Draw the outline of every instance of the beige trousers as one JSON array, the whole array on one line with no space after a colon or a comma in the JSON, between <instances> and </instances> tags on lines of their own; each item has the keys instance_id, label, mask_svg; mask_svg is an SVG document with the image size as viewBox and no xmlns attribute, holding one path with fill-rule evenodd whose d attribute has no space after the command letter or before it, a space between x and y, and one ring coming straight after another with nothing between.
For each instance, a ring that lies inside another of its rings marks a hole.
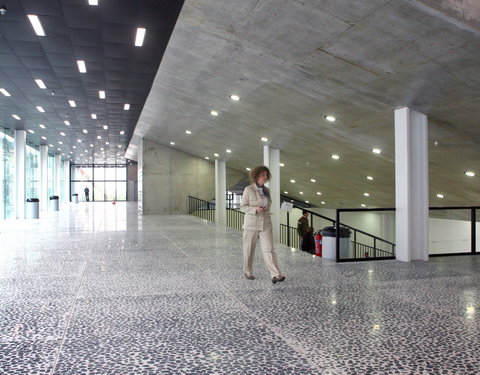
<instances>
[{"instance_id":1,"label":"beige trousers","mask_svg":"<svg viewBox=\"0 0 480 375\"><path fill-rule=\"evenodd\" d=\"M264 231L254 230L244 230L243 235L243 254L244 256L243 269L246 275L252 275L252 270L253 262L257 241L259 238L265 264L270 272L272 278L282 276L278 266L276 255L273 244L273 235L271 230Z\"/></svg>"}]
</instances>

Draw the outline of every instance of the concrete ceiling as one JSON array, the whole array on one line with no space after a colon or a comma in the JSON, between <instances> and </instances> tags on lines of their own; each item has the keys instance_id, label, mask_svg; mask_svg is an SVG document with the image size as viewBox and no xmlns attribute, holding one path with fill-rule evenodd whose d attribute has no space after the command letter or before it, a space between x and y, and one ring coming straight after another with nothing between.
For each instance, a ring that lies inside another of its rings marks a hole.
<instances>
[{"instance_id":1,"label":"concrete ceiling","mask_svg":"<svg viewBox=\"0 0 480 375\"><path fill-rule=\"evenodd\" d=\"M231 168L241 171L262 163L264 143L259 138L268 137L268 144L281 151L281 190L296 198L307 200L314 205L328 207L394 207L394 110L406 106L426 114L429 118L430 206L479 205L480 151L480 3L476 0L463 1L351 0L186 0L183 7L130 143L126 156L135 159L136 144L144 137L179 149L202 158L207 156L213 161L215 152ZM338 117L335 123L325 121L326 114ZM479 175L472 178L463 173L469 169ZM228 97L232 94L240 95L240 101L234 102ZM374 146L383 150L379 156L371 152ZM339 154L340 160L332 160L331 154ZM218 117L210 115L210 110L219 111ZM436 198L437 193L443 193L444 199Z\"/></svg>"}]
</instances>

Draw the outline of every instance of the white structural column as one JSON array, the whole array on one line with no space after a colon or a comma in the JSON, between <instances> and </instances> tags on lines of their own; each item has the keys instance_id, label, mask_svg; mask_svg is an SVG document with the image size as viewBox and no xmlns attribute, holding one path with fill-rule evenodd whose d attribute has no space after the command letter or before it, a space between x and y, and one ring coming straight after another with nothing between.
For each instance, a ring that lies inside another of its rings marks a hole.
<instances>
[{"instance_id":1,"label":"white structural column","mask_svg":"<svg viewBox=\"0 0 480 375\"><path fill-rule=\"evenodd\" d=\"M221 224L226 225L226 162L219 160L215 160L215 216L215 221Z\"/></svg>"},{"instance_id":2,"label":"white structural column","mask_svg":"<svg viewBox=\"0 0 480 375\"><path fill-rule=\"evenodd\" d=\"M396 193L396 260L406 261L419 260L428 261L428 207L429 203L428 194L428 145L427 116L407 107L395 110L395 171Z\"/></svg>"},{"instance_id":3,"label":"white structural column","mask_svg":"<svg viewBox=\"0 0 480 375\"><path fill-rule=\"evenodd\" d=\"M40 202L40 210L44 211L48 210L49 199L48 192L48 145L41 145L40 148L40 198L39 196Z\"/></svg>"},{"instance_id":4,"label":"white structural column","mask_svg":"<svg viewBox=\"0 0 480 375\"><path fill-rule=\"evenodd\" d=\"M271 173L272 177L268 185L270 191L272 203L270 210L272 215L273 234L273 238L274 242L280 242L280 164L280 150L272 148L267 145L264 148L264 165L268 167Z\"/></svg>"},{"instance_id":5,"label":"white structural column","mask_svg":"<svg viewBox=\"0 0 480 375\"><path fill-rule=\"evenodd\" d=\"M61 187L61 183L62 179L61 172L61 155L57 154L56 156L55 154L54 165L54 195L58 196L60 199Z\"/></svg>"},{"instance_id":6,"label":"white structural column","mask_svg":"<svg viewBox=\"0 0 480 375\"><path fill-rule=\"evenodd\" d=\"M70 189L70 160L65 160L64 165L64 177L63 175L64 181L64 195L65 193L64 200L65 202L69 202L71 194Z\"/></svg>"},{"instance_id":7,"label":"white structural column","mask_svg":"<svg viewBox=\"0 0 480 375\"><path fill-rule=\"evenodd\" d=\"M24 219L25 217L25 172L25 165L26 143L26 130L15 130L14 134L15 138L15 148L14 152L15 156L15 210L17 219Z\"/></svg>"}]
</instances>

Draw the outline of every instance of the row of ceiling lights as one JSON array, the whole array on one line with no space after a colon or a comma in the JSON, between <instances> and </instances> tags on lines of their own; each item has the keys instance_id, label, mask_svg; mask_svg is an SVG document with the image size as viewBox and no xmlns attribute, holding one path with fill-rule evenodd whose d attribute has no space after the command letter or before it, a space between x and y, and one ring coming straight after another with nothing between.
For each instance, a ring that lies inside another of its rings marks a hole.
<instances>
[{"instance_id":1,"label":"row of ceiling lights","mask_svg":"<svg viewBox=\"0 0 480 375\"><path fill-rule=\"evenodd\" d=\"M27 16L37 36L46 36L45 32L38 16L29 14ZM145 28L137 28L135 40L135 46L139 47L143 46L146 30ZM77 65L80 73L87 73L87 68L84 60L77 60ZM36 84L42 89L48 89L42 79L35 79ZM6 88L0 88L0 92L5 96L10 97L11 95ZM104 90L99 90L99 99L106 99L106 94ZM72 108L76 108L76 102L71 99L67 101ZM90 6L91 5L98 6L98 0L88 0ZM45 109L41 106L36 106L36 108L40 113L45 113ZM124 110L130 110L130 104L128 103L124 103ZM16 114L12 114L12 117L17 120L21 120L21 117ZM69 121L65 119L64 123L67 127L71 125ZM97 119L97 115L93 113L91 115L92 119ZM40 128L47 129L43 124L39 124ZM108 129L108 125L103 125L104 130ZM83 129L84 134L88 133L88 129ZM120 131L120 135L125 135L124 130ZM35 130L29 129L28 131L33 134ZM60 135L65 136L65 132L60 132ZM48 139L44 136L42 136L43 141ZM102 139L99 134L96 139ZM54 91L51 91L51 95L55 95ZM59 144L63 145L63 142L59 141ZM54 147L53 145L49 144L49 147ZM102 146L101 151L105 153ZM57 147L58 152L62 150ZM89 145L93 148L93 143ZM104 144L109 145L108 141ZM123 146L119 145L117 146L120 148ZM80 139L76 140L81 143ZM74 152L70 151L70 155ZM76 146L72 147L76 149ZM85 152L89 152L86 149ZM94 155L98 155L95 152Z\"/></svg>"}]
</instances>

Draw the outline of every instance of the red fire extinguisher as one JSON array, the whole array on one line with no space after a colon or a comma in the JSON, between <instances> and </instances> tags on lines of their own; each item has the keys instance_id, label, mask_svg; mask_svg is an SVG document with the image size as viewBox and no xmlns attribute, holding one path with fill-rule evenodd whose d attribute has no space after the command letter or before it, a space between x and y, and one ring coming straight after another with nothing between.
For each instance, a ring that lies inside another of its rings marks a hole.
<instances>
[{"instance_id":1,"label":"red fire extinguisher","mask_svg":"<svg viewBox=\"0 0 480 375\"><path fill-rule=\"evenodd\" d=\"M315 235L315 255L321 257L322 255L322 236L320 231L317 231Z\"/></svg>"}]
</instances>

